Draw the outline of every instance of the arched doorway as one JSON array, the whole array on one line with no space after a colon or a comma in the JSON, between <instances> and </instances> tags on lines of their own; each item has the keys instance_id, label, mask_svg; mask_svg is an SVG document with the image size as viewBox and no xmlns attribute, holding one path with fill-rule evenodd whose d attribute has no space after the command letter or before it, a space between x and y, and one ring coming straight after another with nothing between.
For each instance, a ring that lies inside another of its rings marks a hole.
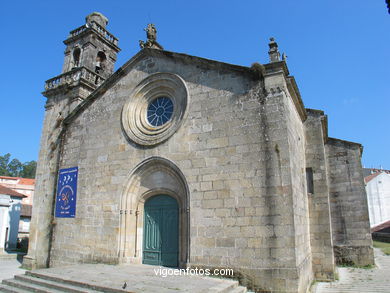
<instances>
[{"instance_id":1,"label":"arched doorway","mask_svg":"<svg viewBox=\"0 0 390 293\"><path fill-rule=\"evenodd\" d=\"M135 167L131 173L123 191L120 206L120 216L118 244L118 254L120 263L152 263L148 260L144 261L145 233L145 213L148 209L148 205L153 206L155 200L159 201L157 196L165 195L165 200L175 200L177 207L177 243L177 262L164 260L170 255L163 255L162 265L185 268L189 262L190 252L189 222L190 215L189 202L189 193L187 184L184 175L174 163L164 158L158 157L151 157L146 159ZM152 264L158 263L158 259Z\"/></svg>"},{"instance_id":2,"label":"arched doorway","mask_svg":"<svg viewBox=\"0 0 390 293\"><path fill-rule=\"evenodd\" d=\"M145 202L144 209L144 228L143 251L143 256L142 263L147 264L174 267L178 267L178 230L179 226L178 224L179 208L176 199L167 195L157 195L150 198Z\"/></svg>"}]
</instances>

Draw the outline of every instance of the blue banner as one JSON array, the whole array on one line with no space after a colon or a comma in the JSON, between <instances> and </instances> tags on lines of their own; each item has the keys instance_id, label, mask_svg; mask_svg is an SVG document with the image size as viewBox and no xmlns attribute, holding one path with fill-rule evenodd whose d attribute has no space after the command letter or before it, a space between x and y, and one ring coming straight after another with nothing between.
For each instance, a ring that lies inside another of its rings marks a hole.
<instances>
[{"instance_id":1,"label":"blue banner","mask_svg":"<svg viewBox=\"0 0 390 293\"><path fill-rule=\"evenodd\" d=\"M77 182L78 174L78 167L71 167L73 168L61 169L59 170L57 190L56 200L56 204L55 217L70 218L75 218L76 208Z\"/></svg>"}]
</instances>

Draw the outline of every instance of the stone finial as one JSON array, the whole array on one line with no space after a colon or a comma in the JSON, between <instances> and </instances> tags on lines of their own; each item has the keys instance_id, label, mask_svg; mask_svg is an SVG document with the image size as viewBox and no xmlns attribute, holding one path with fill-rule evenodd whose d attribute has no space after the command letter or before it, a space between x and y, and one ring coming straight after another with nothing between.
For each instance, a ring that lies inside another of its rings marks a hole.
<instances>
[{"instance_id":1,"label":"stone finial","mask_svg":"<svg viewBox=\"0 0 390 293\"><path fill-rule=\"evenodd\" d=\"M154 24L148 24L146 29L143 30L146 31L147 35L147 40L151 42L155 42L157 38L157 31Z\"/></svg>"},{"instance_id":2,"label":"stone finial","mask_svg":"<svg viewBox=\"0 0 390 293\"><path fill-rule=\"evenodd\" d=\"M146 31L147 37L147 41L145 42L141 40L139 42L141 49L146 48L152 48L159 49L163 50L163 48L157 41L157 32L156 28L154 24L148 24L144 31Z\"/></svg>"},{"instance_id":3,"label":"stone finial","mask_svg":"<svg viewBox=\"0 0 390 293\"><path fill-rule=\"evenodd\" d=\"M268 53L269 53L270 62L275 62L280 61L280 54L278 50L278 46L273 37L272 38L271 36L269 45L269 49Z\"/></svg>"},{"instance_id":4,"label":"stone finial","mask_svg":"<svg viewBox=\"0 0 390 293\"><path fill-rule=\"evenodd\" d=\"M93 12L87 16L86 17L86 23L96 22L98 24L104 28L107 26L108 22L108 18L106 17L102 14L98 12Z\"/></svg>"}]
</instances>

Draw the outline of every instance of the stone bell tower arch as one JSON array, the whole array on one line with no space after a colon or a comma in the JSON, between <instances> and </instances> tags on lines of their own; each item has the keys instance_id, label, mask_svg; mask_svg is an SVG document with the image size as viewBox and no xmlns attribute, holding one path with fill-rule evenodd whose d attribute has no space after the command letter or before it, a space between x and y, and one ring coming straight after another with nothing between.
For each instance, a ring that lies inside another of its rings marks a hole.
<instances>
[{"instance_id":1,"label":"stone bell tower arch","mask_svg":"<svg viewBox=\"0 0 390 293\"><path fill-rule=\"evenodd\" d=\"M50 245L53 221L53 212L59 154L61 137L65 130L62 122L68 115L112 74L119 49L118 44L118 39L106 30L108 19L100 13L94 12L86 17L86 23L72 31L64 42L66 46L63 68L61 74L46 81L43 94L47 99L45 106L45 114L40 144L40 149L37 167L35 193L33 203L33 214L30 231L30 239L28 255L24 257L23 267L28 268L43 268L49 266Z\"/></svg>"}]
</instances>

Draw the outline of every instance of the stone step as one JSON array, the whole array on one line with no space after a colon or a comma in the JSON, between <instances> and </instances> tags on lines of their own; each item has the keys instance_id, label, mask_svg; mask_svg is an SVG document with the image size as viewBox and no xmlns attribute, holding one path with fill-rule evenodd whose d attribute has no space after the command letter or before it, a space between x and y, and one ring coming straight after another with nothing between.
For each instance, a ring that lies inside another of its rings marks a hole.
<instances>
[{"instance_id":1,"label":"stone step","mask_svg":"<svg viewBox=\"0 0 390 293\"><path fill-rule=\"evenodd\" d=\"M342 292L349 293L347 292L356 293L390 293L389 279L390 273L390 257L383 254L382 252L375 248L374 251L375 255L376 267L371 269L340 267L338 268L339 276L339 280L334 282L326 283L318 282L311 292L320 293L338 293Z\"/></svg>"},{"instance_id":2,"label":"stone step","mask_svg":"<svg viewBox=\"0 0 390 293\"><path fill-rule=\"evenodd\" d=\"M213 287L209 288L209 292L212 293L229 293L231 292L238 287L238 281L226 280L225 283L223 279L220 279L220 283L217 285Z\"/></svg>"},{"instance_id":3,"label":"stone step","mask_svg":"<svg viewBox=\"0 0 390 293\"><path fill-rule=\"evenodd\" d=\"M96 292L96 291L112 293L127 292L169 292L176 292L181 289L175 287L180 287L182 284L175 284L175 282L169 282L168 279L160 279L160 282L146 282L150 276L138 276L136 284L129 284L125 290L107 287L91 283L85 280L82 281L73 279L67 279L65 275L61 276L42 270L40 271L26 271L26 276L41 280L46 280L51 282L54 284L66 284L66 286L72 286L76 288L82 288L83 292ZM213 282L218 284L210 288L196 292L225 293L229 293L233 292L236 293L246 292L246 287L239 287L238 281L227 279L214 279ZM190 277L186 280L189 282L194 282L195 280ZM77 292L75 291L63 291L66 292ZM91 291L85 291L87 290L93 290ZM19 276L18 278L23 278Z\"/></svg>"},{"instance_id":4,"label":"stone step","mask_svg":"<svg viewBox=\"0 0 390 293\"><path fill-rule=\"evenodd\" d=\"M242 286L239 286L237 287L228 293L247 293L247 288Z\"/></svg>"},{"instance_id":5,"label":"stone step","mask_svg":"<svg viewBox=\"0 0 390 293\"><path fill-rule=\"evenodd\" d=\"M39 292L37 293L46 292L54 293L61 292L98 292L94 290L89 290L85 288L80 288L75 286L67 285L59 284L55 282L38 278L31 277L24 275L18 275L13 279L9 280L5 280L8 285L4 284L0 284L0 292L13 293L20 293ZM247 291L246 287L238 286L234 288L230 284L228 287L223 289L225 290L217 292L236 293L246 293ZM125 293L125 290L121 291ZM149 292L155 292L154 290Z\"/></svg>"},{"instance_id":6,"label":"stone step","mask_svg":"<svg viewBox=\"0 0 390 293\"><path fill-rule=\"evenodd\" d=\"M24 290L28 292L47 293L60 293L61 291L50 288L45 287L43 286L30 283L20 280L13 279L9 279L7 280L3 280L1 283L10 287L16 288Z\"/></svg>"},{"instance_id":7,"label":"stone step","mask_svg":"<svg viewBox=\"0 0 390 293\"><path fill-rule=\"evenodd\" d=\"M16 275L14 280L19 280L23 282L31 283L36 285L52 289L58 290L62 292L79 293L88 293L97 292L94 290L90 290L69 284L64 283L40 278L27 275Z\"/></svg>"},{"instance_id":8,"label":"stone step","mask_svg":"<svg viewBox=\"0 0 390 293\"><path fill-rule=\"evenodd\" d=\"M97 291L111 293L116 293L129 292L129 291L114 289L116 288L109 288L107 287L94 285L79 281L66 279L66 278L59 277L37 272L31 271L26 271L26 276L36 280L39 280L48 284L56 284L57 287L60 286L64 287L66 291L61 292L95 292ZM67 291L69 290L79 290L77 291Z\"/></svg>"},{"instance_id":9,"label":"stone step","mask_svg":"<svg viewBox=\"0 0 390 293\"><path fill-rule=\"evenodd\" d=\"M27 293L31 291L27 291L16 287L12 287L4 284L0 284L0 292L13 293Z\"/></svg>"},{"instance_id":10,"label":"stone step","mask_svg":"<svg viewBox=\"0 0 390 293\"><path fill-rule=\"evenodd\" d=\"M87 265L82 267L78 266L73 267L55 268L30 271L26 271L24 275L17 275L12 279L3 280L3 283L0 288L0 292L14 292L19 293L26 292L49 293L65 292L68 293L90 293L94 292L121 293L138 293L145 292L174 293L180 292L193 293L246 293L247 289L239 285L237 280L195 276L161 277L155 275L149 266L123 267L119 267L103 265ZM125 278L127 278L127 287L124 289L121 288Z\"/></svg>"}]
</instances>

